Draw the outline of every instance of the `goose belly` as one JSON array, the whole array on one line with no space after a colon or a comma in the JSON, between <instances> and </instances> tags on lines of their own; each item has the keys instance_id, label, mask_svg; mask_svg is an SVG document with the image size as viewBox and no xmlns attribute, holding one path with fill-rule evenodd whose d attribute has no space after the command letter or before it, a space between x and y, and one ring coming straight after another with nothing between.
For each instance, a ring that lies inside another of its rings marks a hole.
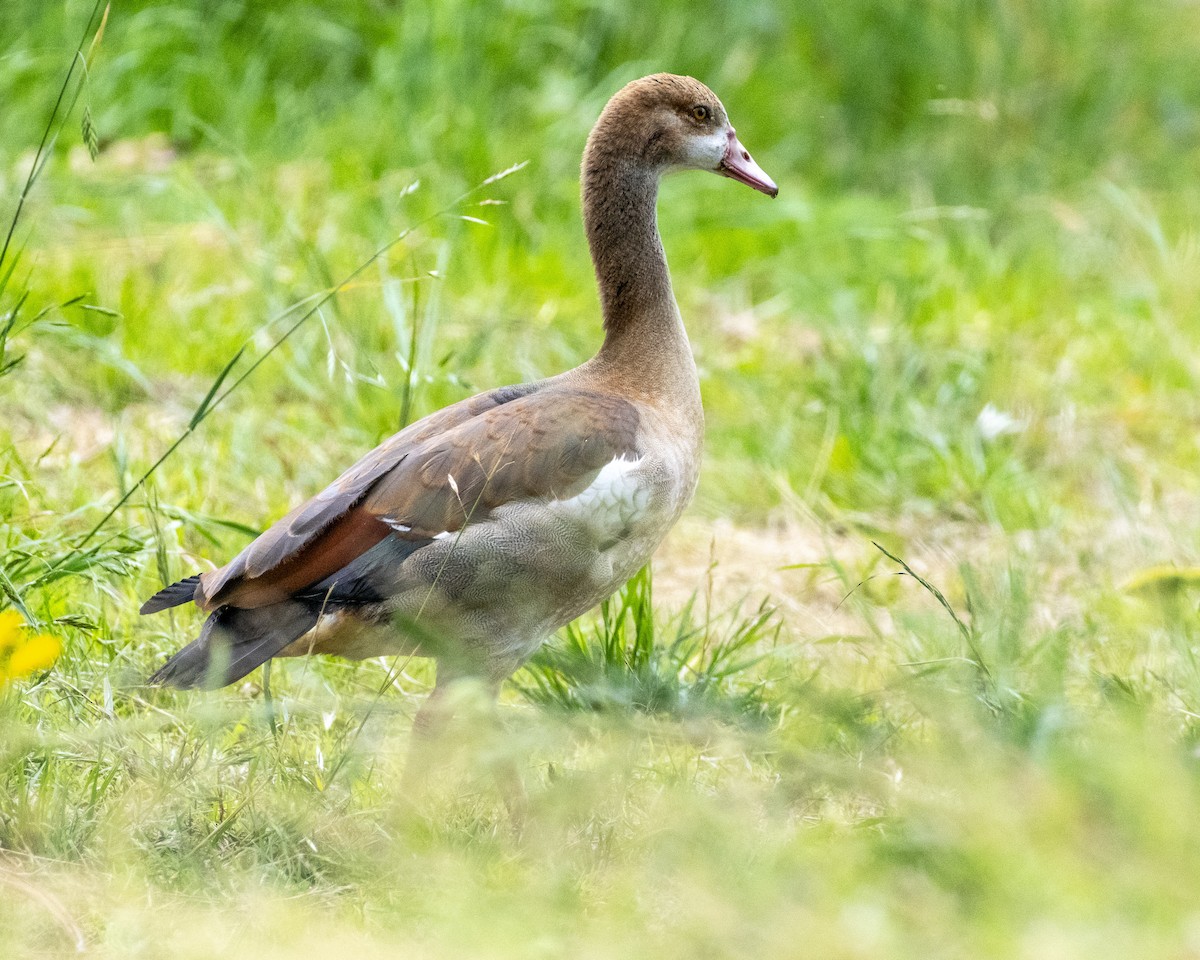
<instances>
[{"instance_id":1,"label":"goose belly","mask_svg":"<svg viewBox=\"0 0 1200 960\"><path fill-rule=\"evenodd\" d=\"M602 469L588 488L571 498L517 502L496 509L487 522L466 528L456 543L448 543L440 560L444 591L450 604L466 612L485 611L500 633L520 638L536 647L542 637L590 609L617 589L648 560L686 503L669 475L644 459L616 459Z\"/></svg>"},{"instance_id":2,"label":"goose belly","mask_svg":"<svg viewBox=\"0 0 1200 960\"><path fill-rule=\"evenodd\" d=\"M351 656L369 656L415 648L405 632L422 634L419 653L442 655L435 648L445 644L503 675L525 660L553 631L581 615L619 588L645 564L690 499L696 480L668 469L662 462L645 457L610 461L587 488L571 498L519 501L495 509L487 519L415 552L396 569L389 600L363 615L376 622L376 629L351 631L344 619L327 625L354 642L335 650L335 643L314 647ZM416 630L404 631L403 623L416 624Z\"/></svg>"},{"instance_id":3,"label":"goose belly","mask_svg":"<svg viewBox=\"0 0 1200 960\"><path fill-rule=\"evenodd\" d=\"M666 472L645 459L618 458L603 468L593 483L576 497L548 504L554 518L568 530L579 556L576 590L565 592L550 617L554 629L581 615L619 588L647 562L690 499L691 489L685 489Z\"/></svg>"}]
</instances>

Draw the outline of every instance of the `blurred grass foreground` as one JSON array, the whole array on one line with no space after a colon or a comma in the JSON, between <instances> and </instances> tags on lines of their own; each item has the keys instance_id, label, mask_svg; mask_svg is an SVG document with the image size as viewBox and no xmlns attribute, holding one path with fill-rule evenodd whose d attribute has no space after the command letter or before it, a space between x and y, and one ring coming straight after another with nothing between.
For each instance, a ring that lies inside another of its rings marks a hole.
<instances>
[{"instance_id":1,"label":"blurred grass foreground","mask_svg":"<svg viewBox=\"0 0 1200 960\"><path fill-rule=\"evenodd\" d=\"M114 2L99 41L94 0L9 0L0 29L0 227L20 211L0 272L0 957L545 957L1200 958L1200 454L1200 5L1190 0L906 3L362 2ZM401 424L482 388L549 375L586 358L599 342L598 310L579 220L577 167L585 135L608 96L628 79L660 69L693 74L714 87L782 196L774 203L705 176L667 181L660 223L702 376L709 439L698 501L646 574L560 637L506 688L498 726L477 715L428 799L414 808L398 789L411 715L432 678L423 663L289 662L225 692L185 695L142 687L143 678L198 628L194 610L143 622L136 607L163 582L215 564ZM486 771L512 758L523 768L531 805L519 834ZM322 303L374 251L408 230L401 241ZM526 160L528 165L454 205L463 192Z\"/></svg>"}]
</instances>

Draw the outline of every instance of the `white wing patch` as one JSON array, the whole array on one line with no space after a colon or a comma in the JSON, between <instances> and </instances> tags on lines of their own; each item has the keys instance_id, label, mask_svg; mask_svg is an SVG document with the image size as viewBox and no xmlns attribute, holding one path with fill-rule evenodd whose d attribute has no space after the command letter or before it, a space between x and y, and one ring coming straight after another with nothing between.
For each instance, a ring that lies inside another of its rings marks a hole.
<instances>
[{"instance_id":1,"label":"white wing patch","mask_svg":"<svg viewBox=\"0 0 1200 960\"><path fill-rule=\"evenodd\" d=\"M643 458L616 457L600 469L590 485L574 497L548 501L521 501L500 506L493 515L533 508L539 511L547 510L585 525L602 541L614 538L623 539L649 511L653 486L642 471ZM392 517L379 518L399 534L411 533L412 527ZM429 536L431 540L447 540L458 536L462 531L443 531Z\"/></svg>"},{"instance_id":2,"label":"white wing patch","mask_svg":"<svg viewBox=\"0 0 1200 960\"><path fill-rule=\"evenodd\" d=\"M411 533L412 527L399 521L394 518L383 516L380 519L391 528L399 533ZM447 539L455 535L450 531L442 531L432 536L431 539L438 540Z\"/></svg>"},{"instance_id":3,"label":"white wing patch","mask_svg":"<svg viewBox=\"0 0 1200 960\"><path fill-rule=\"evenodd\" d=\"M555 508L568 513L598 528L618 531L634 522L646 512L650 499L650 489L638 472L643 458L629 459L617 457L604 466L590 485L575 497L554 502Z\"/></svg>"}]
</instances>

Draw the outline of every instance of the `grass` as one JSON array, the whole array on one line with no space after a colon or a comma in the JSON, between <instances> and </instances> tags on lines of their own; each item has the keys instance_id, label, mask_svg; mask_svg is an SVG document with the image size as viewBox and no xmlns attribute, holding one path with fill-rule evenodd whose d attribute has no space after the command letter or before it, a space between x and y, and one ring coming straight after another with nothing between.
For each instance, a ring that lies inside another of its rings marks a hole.
<instances>
[{"instance_id":1,"label":"grass","mask_svg":"<svg viewBox=\"0 0 1200 960\"><path fill-rule=\"evenodd\" d=\"M291 956L299 950L370 956L1190 957L1200 954L1197 616L1200 224L1200 10L1170 2L751 4L520 3L488 11L470 4L116 4L94 49L91 2L15 3L0 48L0 199L11 216L76 47L88 78L25 204L0 274L0 602L65 647L56 665L0 688L0 933L6 957ZM577 207L577 158L591 121L619 83L655 68L694 73L720 92L749 148L783 188L774 204L718 178L680 177L664 184L660 221L702 376L709 439L698 500L649 573L547 647L504 691L500 724L464 724L459 762L415 810L398 790L412 713L432 678L419 660L389 679L386 664L313 660L211 695L146 691L140 681L198 627L191 611L140 620L136 606L163 582L218 562L400 424L479 389L557 372L595 349L599 324ZM531 809L519 838L486 771L510 758L525 770ZM416 227L281 342L290 325L395 236ZM473 185L526 159L530 165L435 217ZM183 436L143 487L135 482Z\"/></svg>"}]
</instances>

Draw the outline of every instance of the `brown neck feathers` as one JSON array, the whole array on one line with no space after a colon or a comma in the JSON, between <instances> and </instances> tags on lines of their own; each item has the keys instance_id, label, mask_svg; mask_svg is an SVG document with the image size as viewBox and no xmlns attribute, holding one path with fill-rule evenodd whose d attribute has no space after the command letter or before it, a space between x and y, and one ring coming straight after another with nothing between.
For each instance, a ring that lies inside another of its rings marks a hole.
<instances>
[{"instance_id":1,"label":"brown neck feathers","mask_svg":"<svg viewBox=\"0 0 1200 960\"><path fill-rule=\"evenodd\" d=\"M600 292L607 343L630 332L629 327L664 320L674 321L676 311L666 260L658 232L655 208L660 170L644 160L644 146L636 142L636 135L622 131L607 110L590 136L584 156L582 174L584 221Z\"/></svg>"}]
</instances>

